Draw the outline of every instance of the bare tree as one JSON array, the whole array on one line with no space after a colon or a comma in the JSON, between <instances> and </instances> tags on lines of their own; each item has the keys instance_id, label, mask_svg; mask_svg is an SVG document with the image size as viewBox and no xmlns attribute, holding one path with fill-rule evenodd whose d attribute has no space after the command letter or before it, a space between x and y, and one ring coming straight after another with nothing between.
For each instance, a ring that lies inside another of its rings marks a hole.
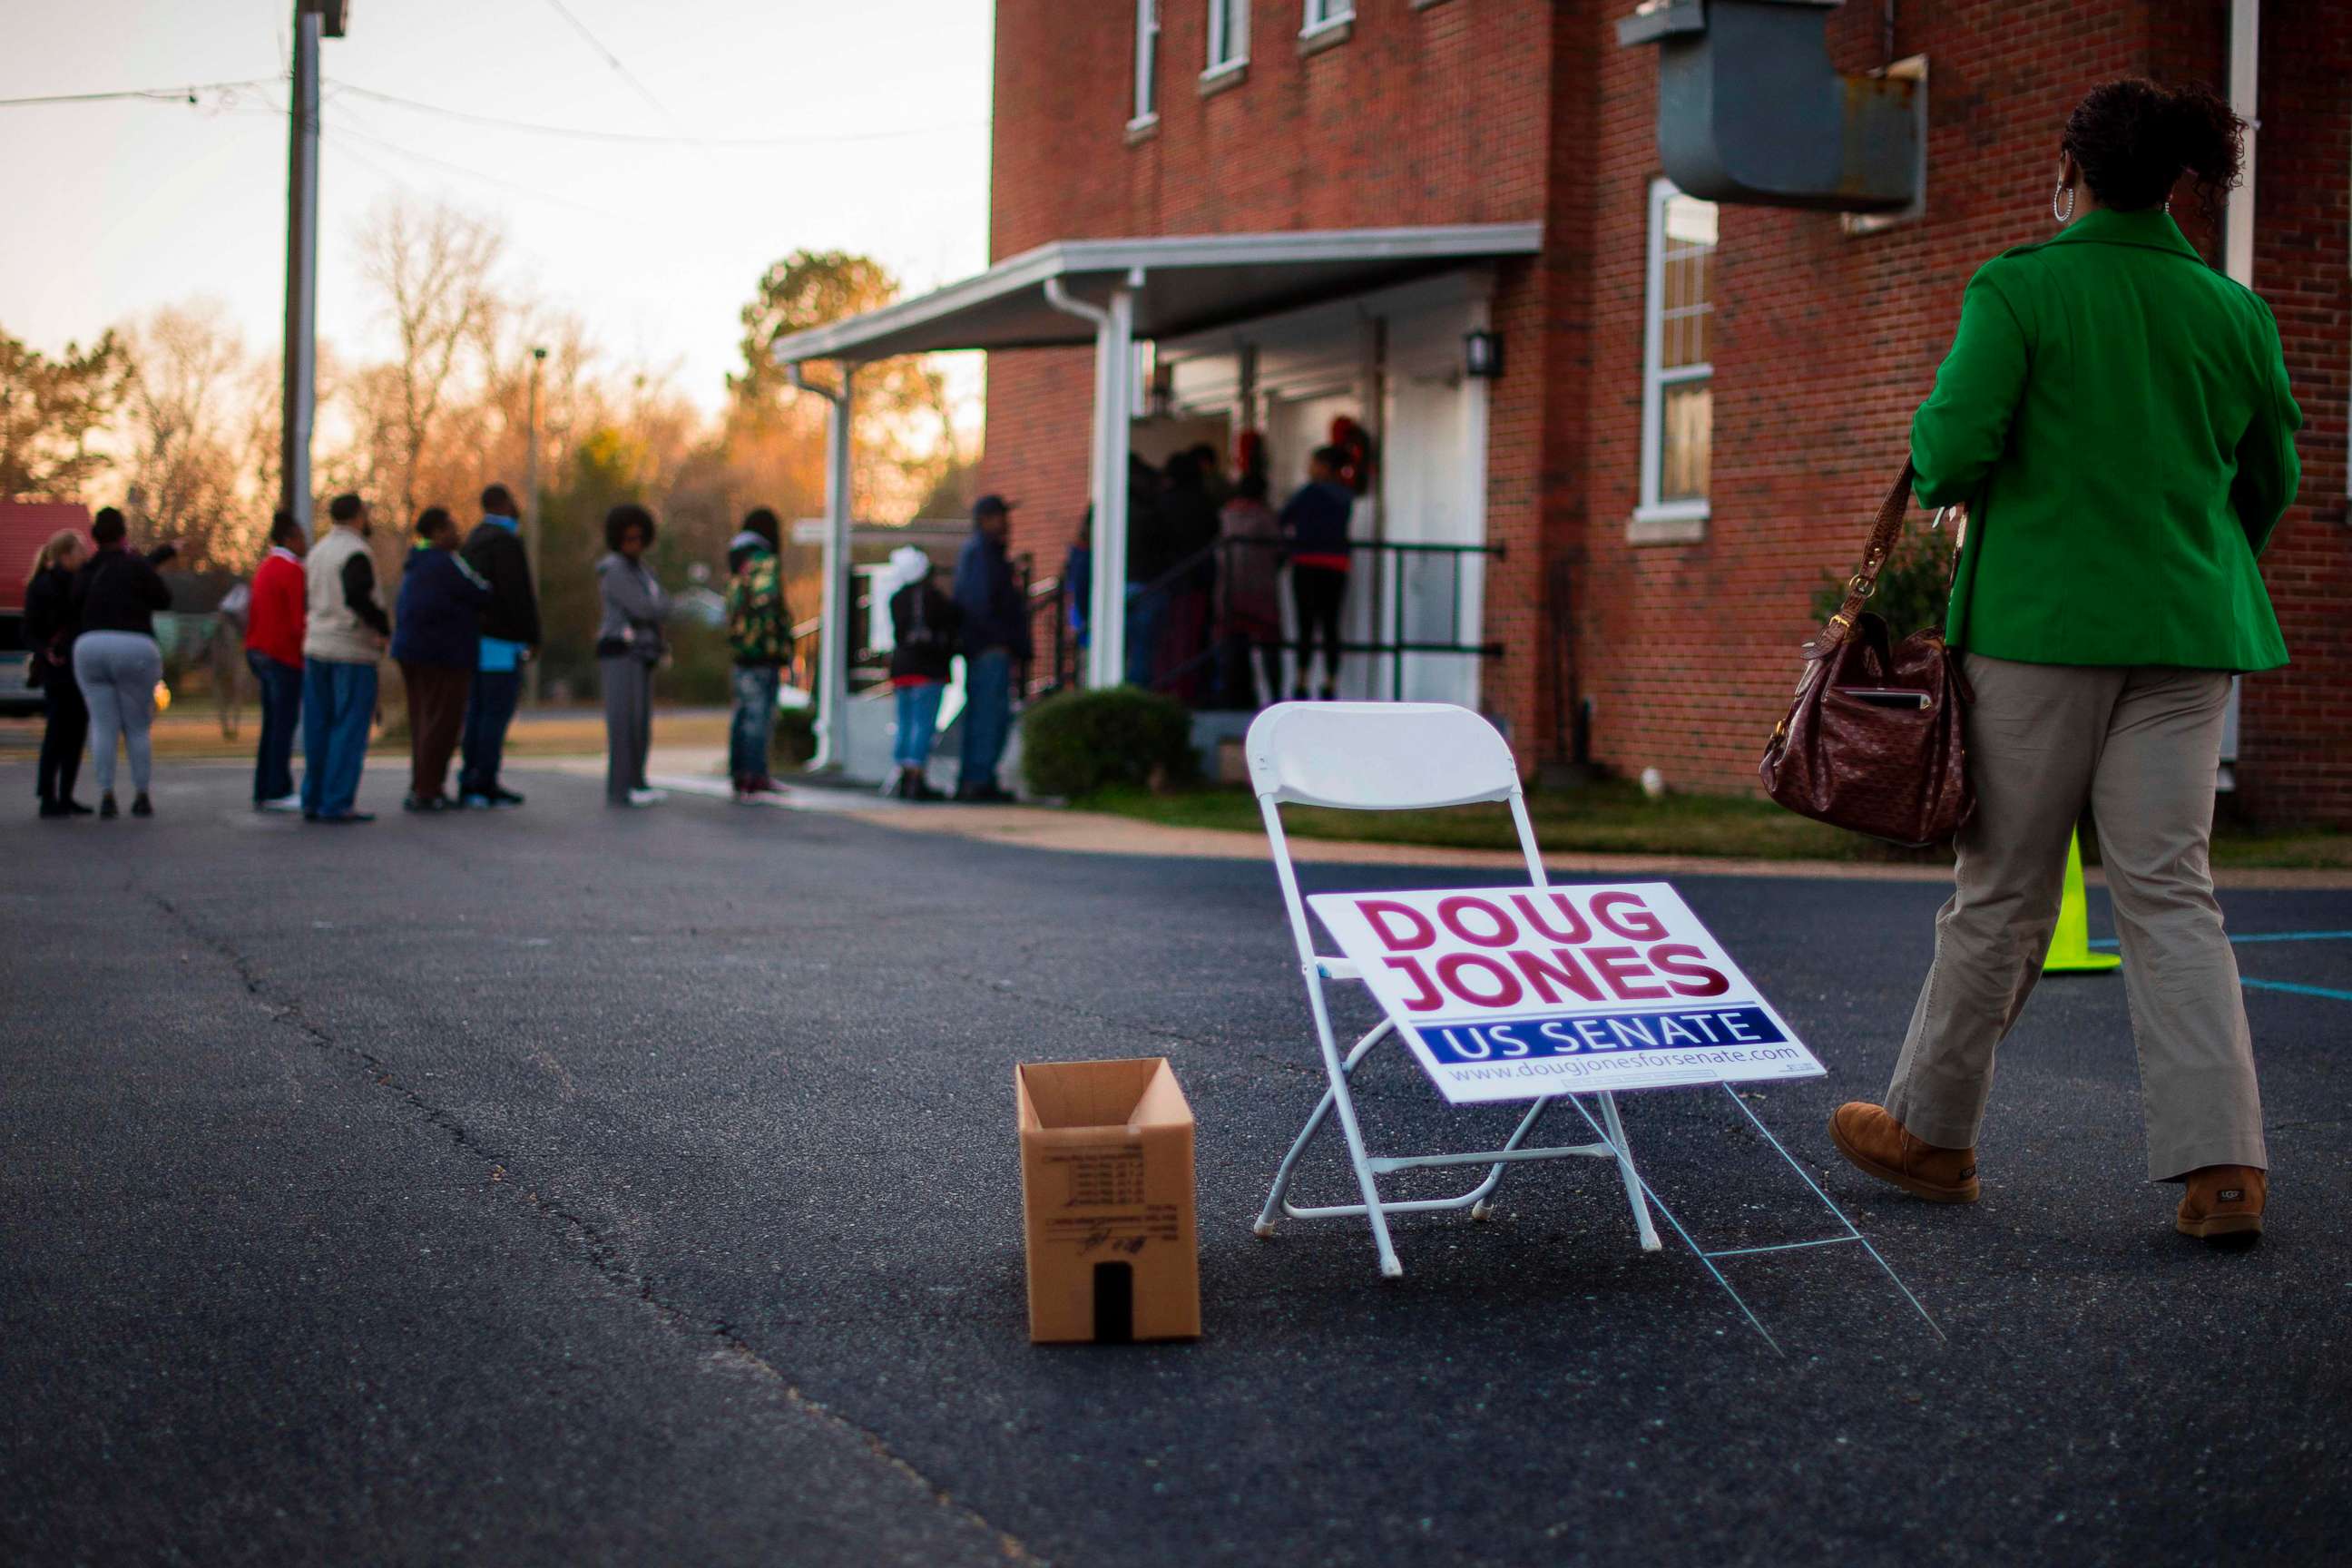
<instances>
[{"instance_id":1,"label":"bare tree","mask_svg":"<svg viewBox=\"0 0 2352 1568\"><path fill-rule=\"evenodd\" d=\"M162 536L182 539L192 560L200 563L240 564L259 529L247 510L241 485L239 410L250 370L242 341L216 300L201 300L161 308L123 331L135 367L126 388L127 471L138 506Z\"/></svg>"},{"instance_id":2,"label":"bare tree","mask_svg":"<svg viewBox=\"0 0 2352 1568\"><path fill-rule=\"evenodd\" d=\"M404 525L415 511L419 474L468 352L478 344L480 328L496 307L492 275L503 248L502 237L486 223L454 207L439 204L422 208L397 197L376 207L360 235L360 266L394 333L398 352L388 379L370 390L390 394L390 406L374 408L361 423L387 437L392 481Z\"/></svg>"}]
</instances>

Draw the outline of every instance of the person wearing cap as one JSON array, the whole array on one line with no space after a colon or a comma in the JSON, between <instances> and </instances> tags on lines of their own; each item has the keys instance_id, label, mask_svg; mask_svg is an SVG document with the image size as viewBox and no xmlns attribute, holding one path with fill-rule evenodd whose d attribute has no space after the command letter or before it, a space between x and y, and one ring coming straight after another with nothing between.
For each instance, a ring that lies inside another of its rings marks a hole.
<instances>
[{"instance_id":1,"label":"person wearing cap","mask_svg":"<svg viewBox=\"0 0 2352 1568\"><path fill-rule=\"evenodd\" d=\"M730 730L730 767L735 799L741 804L761 795L784 793L769 772L782 672L793 658L792 616L783 592L778 553L780 521L775 511L761 506L746 514L741 530L728 543L730 583L727 596L727 628L733 658L733 710Z\"/></svg>"},{"instance_id":2,"label":"person wearing cap","mask_svg":"<svg viewBox=\"0 0 2352 1568\"><path fill-rule=\"evenodd\" d=\"M1009 735L1014 661L1027 658L1031 646L1026 603L1012 569L1007 549L1013 502L994 493L982 496L973 506L973 530L961 550L954 579L954 600L961 614L966 668L966 701L961 767L954 797L965 801L995 802L1013 798L998 783L997 771Z\"/></svg>"},{"instance_id":3,"label":"person wearing cap","mask_svg":"<svg viewBox=\"0 0 2352 1568\"><path fill-rule=\"evenodd\" d=\"M958 651L962 616L958 605L933 584L934 568L928 555L917 546L904 546L891 554L889 581L897 586L887 602L894 636L888 669L896 700L894 767L882 790L886 795L917 801L939 798L927 781L926 772L954 654Z\"/></svg>"}]
</instances>

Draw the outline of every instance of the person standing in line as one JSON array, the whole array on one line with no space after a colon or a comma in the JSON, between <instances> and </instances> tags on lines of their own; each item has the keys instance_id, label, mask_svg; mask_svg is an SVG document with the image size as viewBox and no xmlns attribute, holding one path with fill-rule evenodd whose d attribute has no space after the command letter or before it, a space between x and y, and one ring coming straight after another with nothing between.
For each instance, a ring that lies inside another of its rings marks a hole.
<instances>
[{"instance_id":1,"label":"person standing in line","mask_svg":"<svg viewBox=\"0 0 2352 1568\"><path fill-rule=\"evenodd\" d=\"M371 527L367 508L358 495L347 492L334 497L329 508L331 528L310 549L305 563L306 592L303 717L306 766L300 792L304 819L335 826L372 822L373 815L354 809L378 697L378 664L389 643L391 631L368 542Z\"/></svg>"},{"instance_id":2,"label":"person standing in line","mask_svg":"<svg viewBox=\"0 0 2352 1568\"><path fill-rule=\"evenodd\" d=\"M1221 525L1219 503L1209 491L1195 451L1171 455L1165 466L1165 489L1161 499L1162 523L1177 563L1193 563L1168 589L1168 607L1160 640L1160 682L1187 707L1198 707L1207 685L1210 624L1218 570L1213 550Z\"/></svg>"},{"instance_id":3,"label":"person standing in line","mask_svg":"<svg viewBox=\"0 0 2352 1568\"><path fill-rule=\"evenodd\" d=\"M778 551L781 535L780 519L764 506L751 510L729 545L730 583L727 599L728 630L733 658L733 710L730 731L730 766L735 798L740 804L760 795L784 793L771 774L773 733L782 673L793 658L792 616L783 592Z\"/></svg>"},{"instance_id":4,"label":"person standing in line","mask_svg":"<svg viewBox=\"0 0 2352 1568\"><path fill-rule=\"evenodd\" d=\"M1013 798L998 782L997 770L1009 737L1014 663L1028 657L1031 647L1027 607L1014 576L1007 551L1013 501L990 493L974 502L972 531L961 550L953 586L953 597L961 613L966 667L966 700L961 765L954 797L966 802L1002 802Z\"/></svg>"},{"instance_id":5,"label":"person standing in line","mask_svg":"<svg viewBox=\"0 0 2352 1568\"><path fill-rule=\"evenodd\" d=\"M1222 692L1225 708L1247 712L1260 707L1258 672L1263 666L1265 694L1271 700L1282 692L1280 652L1282 631L1279 595L1279 522L1266 500L1268 489L1264 474L1245 471L1220 514L1221 535L1227 542L1217 581L1217 623L1223 646Z\"/></svg>"},{"instance_id":6,"label":"person standing in line","mask_svg":"<svg viewBox=\"0 0 2352 1568\"><path fill-rule=\"evenodd\" d=\"M505 787L500 778L504 746L521 694L522 665L536 657L541 636L540 612L528 555L519 532L519 509L505 485L493 483L481 492L482 521L467 538L462 552L466 563L489 585L490 600L481 615L478 660L470 682L463 729L459 794L462 805L475 808L509 809L522 805L524 796Z\"/></svg>"},{"instance_id":7,"label":"person standing in line","mask_svg":"<svg viewBox=\"0 0 2352 1568\"><path fill-rule=\"evenodd\" d=\"M306 587L302 563L310 542L292 515L281 510L274 514L268 553L254 575L248 598L246 658L259 692L262 721L257 753L253 802L255 810L290 813L302 809L291 771L292 750L301 712Z\"/></svg>"},{"instance_id":8,"label":"person standing in line","mask_svg":"<svg viewBox=\"0 0 2352 1568\"><path fill-rule=\"evenodd\" d=\"M2209 842L2231 673L2280 668L2288 657L2256 560L2300 485L2294 435L2301 423L2273 312L2260 296L2210 268L2168 213L2183 172L2194 175L2209 216L2241 174L2244 123L2212 93L2127 79L2094 88L2065 121L2053 208L2063 232L1989 261L1967 286L1955 342L1910 432L1916 492L1923 504L1969 510L1946 635L1966 661L1966 761L1977 809L1957 837L1956 891L1937 917L1935 953L1882 1105L1850 1101L1832 1115L1832 1141L1864 1173L1934 1202L1971 1203L1980 1193L1976 1148L2000 1044L2032 992L2059 914L2070 844L2086 803L2092 808L2113 903L2141 1074L2149 1180L2181 1184L2175 1230L2215 1244L2248 1244L2261 1235L2269 1170L2255 1065L2237 966L2212 888Z\"/></svg>"},{"instance_id":9,"label":"person standing in line","mask_svg":"<svg viewBox=\"0 0 2352 1568\"><path fill-rule=\"evenodd\" d=\"M1292 699L1307 700L1311 668L1319 640L1323 650L1324 674L1318 695L1327 701L1336 698L1341 660L1342 621L1350 566L1349 534L1354 496L1339 478L1349 455L1337 446L1318 447L1310 459L1309 480L1284 506L1278 521L1292 572L1292 593L1298 625L1299 652Z\"/></svg>"},{"instance_id":10,"label":"person standing in line","mask_svg":"<svg viewBox=\"0 0 2352 1568\"><path fill-rule=\"evenodd\" d=\"M72 651L78 627L73 606L73 579L87 552L81 533L66 529L54 535L41 547L26 581L23 625L30 655L29 676L43 690L45 721L37 775L39 817L60 820L91 811L72 797L89 728L89 711L72 669Z\"/></svg>"},{"instance_id":11,"label":"person standing in line","mask_svg":"<svg viewBox=\"0 0 2352 1568\"><path fill-rule=\"evenodd\" d=\"M1162 580L1180 560L1182 553L1162 506L1164 486L1161 472L1139 454L1130 453L1129 465L1124 676L1127 684L1152 689L1163 663L1160 653L1174 585Z\"/></svg>"},{"instance_id":12,"label":"person standing in line","mask_svg":"<svg viewBox=\"0 0 2352 1568\"><path fill-rule=\"evenodd\" d=\"M908 545L892 552L892 579L901 584L887 601L894 638L888 668L897 702L893 772L883 786L884 795L919 802L939 799L926 775L941 704L960 639L962 615L957 604L933 585L934 564L921 549Z\"/></svg>"},{"instance_id":13,"label":"person standing in line","mask_svg":"<svg viewBox=\"0 0 2352 1568\"><path fill-rule=\"evenodd\" d=\"M608 735L607 805L646 808L667 799L667 793L651 787L647 779L653 673L666 653L661 626L666 611L665 595L643 558L657 530L653 515L642 506L626 502L609 510L604 525L609 552L597 564L602 615L595 648L602 682Z\"/></svg>"},{"instance_id":14,"label":"person standing in line","mask_svg":"<svg viewBox=\"0 0 2352 1568\"><path fill-rule=\"evenodd\" d=\"M73 670L90 717L94 772L102 795L98 814L103 820L118 816L113 786L118 736L129 759L135 795L130 814L142 818L153 816L149 792L152 766L150 728L163 673L161 655L153 633L152 613L171 607L171 592L155 569L176 555L177 545L166 542L141 557L126 549L127 523L119 509L101 508L90 530L96 551L76 574L70 604L77 631L73 646Z\"/></svg>"},{"instance_id":15,"label":"person standing in line","mask_svg":"<svg viewBox=\"0 0 2352 1568\"><path fill-rule=\"evenodd\" d=\"M490 598L489 586L458 555L459 534L456 521L446 509L432 506L420 514L398 595L392 655L403 675L411 739L412 780L402 807L412 813L437 814L454 807L445 790L449 761L457 746L478 648L478 616Z\"/></svg>"},{"instance_id":16,"label":"person standing in line","mask_svg":"<svg viewBox=\"0 0 2352 1568\"><path fill-rule=\"evenodd\" d=\"M1090 501L1082 513L1077 533L1066 553L1061 582L1066 611L1065 622L1076 649L1082 655L1090 645L1094 559L1093 542L1094 510ZM1064 672L1055 671L1057 682Z\"/></svg>"}]
</instances>

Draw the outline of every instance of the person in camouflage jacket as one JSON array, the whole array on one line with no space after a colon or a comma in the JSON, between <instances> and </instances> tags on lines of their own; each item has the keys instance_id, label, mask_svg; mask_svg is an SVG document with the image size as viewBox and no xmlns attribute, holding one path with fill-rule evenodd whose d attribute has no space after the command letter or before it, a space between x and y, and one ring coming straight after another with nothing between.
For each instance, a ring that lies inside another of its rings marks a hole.
<instances>
[{"instance_id":1,"label":"person in camouflage jacket","mask_svg":"<svg viewBox=\"0 0 2352 1568\"><path fill-rule=\"evenodd\" d=\"M783 793L770 773L771 750L782 672L793 661L792 616L783 592L778 552L781 526L774 511L761 507L750 512L729 547L730 584L727 596L728 631L734 661L734 710L730 726L730 763L737 801Z\"/></svg>"}]
</instances>

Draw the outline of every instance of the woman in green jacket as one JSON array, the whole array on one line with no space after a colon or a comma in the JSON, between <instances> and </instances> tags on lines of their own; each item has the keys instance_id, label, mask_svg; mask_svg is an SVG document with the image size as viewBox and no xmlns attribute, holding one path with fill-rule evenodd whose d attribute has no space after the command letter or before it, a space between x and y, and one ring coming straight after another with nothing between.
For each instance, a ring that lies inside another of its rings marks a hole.
<instances>
[{"instance_id":1,"label":"woman in green jacket","mask_svg":"<svg viewBox=\"0 0 2352 1568\"><path fill-rule=\"evenodd\" d=\"M2231 675L2278 668L2287 657L2255 560L2298 487L2294 404L2274 320L2261 298L2208 267L2168 216L2173 185L2190 174L2209 208L2239 179L2243 123L2211 93L2125 79L2094 89L2067 119L2053 207L2061 233L1995 258L1969 284L1955 342L1912 429L1917 494L1924 505L1966 509L1947 631L1974 691L1966 734L1978 811L1958 837L1955 893L1937 917L1936 953L1883 1106L1848 1103L1832 1117L1832 1140L1864 1171L1937 1202L1977 1197L1976 1147L1999 1043L2021 1011L2052 940L2070 840L2085 803L2092 805L2112 896L2143 1080L2150 1179L2184 1184L2175 1227L2208 1240L2249 1241L2260 1233L2267 1166L2251 1042L2236 968L2213 894L2207 850Z\"/></svg>"}]
</instances>

